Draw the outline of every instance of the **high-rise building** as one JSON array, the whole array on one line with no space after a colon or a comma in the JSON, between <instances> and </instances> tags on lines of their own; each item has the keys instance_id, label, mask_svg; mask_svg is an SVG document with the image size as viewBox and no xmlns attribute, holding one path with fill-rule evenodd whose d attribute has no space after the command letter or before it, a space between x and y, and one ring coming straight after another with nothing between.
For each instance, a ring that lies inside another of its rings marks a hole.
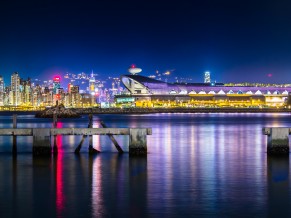
<instances>
[{"instance_id":1,"label":"high-rise building","mask_svg":"<svg viewBox=\"0 0 291 218\"><path fill-rule=\"evenodd\" d=\"M48 88L50 87L44 87L41 89L43 89L42 93L36 92L36 95L41 95L42 97L42 102L44 106L48 106L53 104L52 93L52 91Z\"/></svg>"},{"instance_id":2,"label":"high-rise building","mask_svg":"<svg viewBox=\"0 0 291 218\"><path fill-rule=\"evenodd\" d=\"M204 83L211 83L210 74L211 73L207 71L206 73L205 71L204 78Z\"/></svg>"},{"instance_id":3,"label":"high-rise building","mask_svg":"<svg viewBox=\"0 0 291 218\"><path fill-rule=\"evenodd\" d=\"M10 100L11 86L5 86L4 89L4 105L9 105L10 104Z\"/></svg>"},{"instance_id":4,"label":"high-rise building","mask_svg":"<svg viewBox=\"0 0 291 218\"><path fill-rule=\"evenodd\" d=\"M61 101L61 96L59 92L60 92L61 89L60 84L60 78L59 76L55 76L53 80L53 97L54 95L53 104L56 105L54 104L58 105L59 101L60 99Z\"/></svg>"},{"instance_id":5,"label":"high-rise building","mask_svg":"<svg viewBox=\"0 0 291 218\"><path fill-rule=\"evenodd\" d=\"M91 105L94 105L96 103L95 100L95 78L92 70L91 76L89 80L89 92L91 96Z\"/></svg>"},{"instance_id":6,"label":"high-rise building","mask_svg":"<svg viewBox=\"0 0 291 218\"><path fill-rule=\"evenodd\" d=\"M71 93L71 90L73 86L70 82L68 85L68 93Z\"/></svg>"},{"instance_id":7,"label":"high-rise building","mask_svg":"<svg viewBox=\"0 0 291 218\"><path fill-rule=\"evenodd\" d=\"M73 86L72 84L71 89L71 93L77 94L78 92L79 94L79 88L80 90L79 86Z\"/></svg>"},{"instance_id":8,"label":"high-rise building","mask_svg":"<svg viewBox=\"0 0 291 218\"><path fill-rule=\"evenodd\" d=\"M4 83L3 78L4 77L0 76L0 106L3 106L4 104Z\"/></svg>"},{"instance_id":9,"label":"high-rise building","mask_svg":"<svg viewBox=\"0 0 291 218\"><path fill-rule=\"evenodd\" d=\"M53 94L58 94L58 90L60 87L60 77L59 76L55 76L53 80Z\"/></svg>"},{"instance_id":10,"label":"high-rise building","mask_svg":"<svg viewBox=\"0 0 291 218\"><path fill-rule=\"evenodd\" d=\"M42 102L45 102L46 104L46 99L43 99L42 96L42 89L40 85L35 85L32 91L32 105L35 106L40 106Z\"/></svg>"},{"instance_id":11,"label":"high-rise building","mask_svg":"<svg viewBox=\"0 0 291 218\"><path fill-rule=\"evenodd\" d=\"M70 92L68 92L65 96L65 102L64 102L66 106L71 107L80 107L82 105L81 102L81 96L79 92L80 92L80 88L81 87L77 86L71 84L70 88ZM90 96L92 95L87 95Z\"/></svg>"},{"instance_id":12,"label":"high-rise building","mask_svg":"<svg viewBox=\"0 0 291 218\"><path fill-rule=\"evenodd\" d=\"M95 78L92 70L91 76L89 80L89 91L91 95L94 95L95 93Z\"/></svg>"},{"instance_id":13,"label":"high-rise building","mask_svg":"<svg viewBox=\"0 0 291 218\"><path fill-rule=\"evenodd\" d=\"M79 91L79 86L72 86L71 89L71 94L70 92L71 98L71 105L75 107L81 106L80 105L80 99L81 101Z\"/></svg>"},{"instance_id":14,"label":"high-rise building","mask_svg":"<svg viewBox=\"0 0 291 218\"><path fill-rule=\"evenodd\" d=\"M11 77L11 87L10 100L10 104L14 106L17 106L21 104L20 87L20 78L18 72L14 72Z\"/></svg>"},{"instance_id":15,"label":"high-rise building","mask_svg":"<svg viewBox=\"0 0 291 218\"><path fill-rule=\"evenodd\" d=\"M26 80L20 79L20 90L21 102L27 105L30 105L32 101L32 96L31 79L29 78Z\"/></svg>"}]
</instances>

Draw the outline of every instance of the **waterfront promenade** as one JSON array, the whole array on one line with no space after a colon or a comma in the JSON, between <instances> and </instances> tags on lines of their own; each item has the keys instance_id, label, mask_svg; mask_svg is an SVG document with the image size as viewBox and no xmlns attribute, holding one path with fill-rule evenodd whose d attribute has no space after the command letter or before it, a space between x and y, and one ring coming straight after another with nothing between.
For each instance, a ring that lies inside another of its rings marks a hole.
<instances>
[{"instance_id":1,"label":"waterfront promenade","mask_svg":"<svg viewBox=\"0 0 291 218\"><path fill-rule=\"evenodd\" d=\"M141 114L162 113L291 113L291 109L287 108L206 108L200 107L202 108L193 108L178 107L174 108L71 108L71 110L80 114L91 114L89 113L98 114ZM44 110L42 109L40 110L36 109L32 110L24 110L20 108L14 108L10 110L0 111L0 113L13 112L34 113Z\"/></svg>"},{"instance_id":2,"label":"waterfront promenade","mask_svg":"<svg viewBox=\"0 0 291 218\"><path fill-rule=\"evenodd\" d=\"M141 114L162 113L275 113L282 112L286 113L287 112L291 113L291 109L283 108L186 108L182 107L180 108L104 108L82 109L76 109L77 112L81 114L86 114L90 113L99 114Z\"/></svg>"}]
</instances>

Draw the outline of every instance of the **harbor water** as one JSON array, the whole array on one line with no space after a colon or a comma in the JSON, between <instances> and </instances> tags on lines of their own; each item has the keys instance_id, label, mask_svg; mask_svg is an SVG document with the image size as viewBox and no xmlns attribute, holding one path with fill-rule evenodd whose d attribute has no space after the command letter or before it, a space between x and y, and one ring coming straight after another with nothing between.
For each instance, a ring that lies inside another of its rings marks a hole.
<instances>
[{"instance_id":1,"label":"harbor water","mask_svg":"<svg viewBox=\"0 0 291 218\"><path fill-rule=\"evenodd\" d=\"M58 154L50 157L32 157L32 136L22 136L17 138L18 156L12 156L12 137L0 136L0 218L13 217L287 217L291 214L290 171L289 157L285 158L268 157L266 153L267 136L262 134L262 127L291 127L291 114L285 113L192 113L163 114L125 115L93 115L93 127L101 127L100 120L110 127L133 127L152 128L152 135L147 136L148 152L147 157L134 158L128 156L128 136L114 136L126 153L119 155L108 136L93 136L93 146L102 152L91 157L88 153L88 138L84 143L80 155L75 155L74 150L81 140L81 136L57 136ZM18 128L37 128L52 127L52 120L36 118L31 114L18 114ZM59 119L57 127L88 127L88 115L78 119ZM12 128L12 114L2 114L0 118L0 128Z\"/></svg>"}]
</instances>

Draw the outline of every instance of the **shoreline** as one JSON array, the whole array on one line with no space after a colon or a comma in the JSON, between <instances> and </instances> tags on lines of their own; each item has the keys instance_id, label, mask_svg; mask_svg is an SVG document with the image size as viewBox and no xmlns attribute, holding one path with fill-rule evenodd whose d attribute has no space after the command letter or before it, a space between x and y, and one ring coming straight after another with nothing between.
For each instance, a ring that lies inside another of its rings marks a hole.
<instances>
[{"instance_id":1,"label":"shoreline","mask_svg":"<svg viewBox=\"0 0 291 218\"><path fill-rule=\"evenodd\" d=\"M291 113L291 109L274 109L266 108L262 109L258 108L173 108L169 109L163 108L129 108L121 109L113 108L109 108L107 109L101 109L85 110L83 109L78 113L83 114L87 114L91 113L96 114L143 114L164 113Z\"/></svg>"},{"instance_id":2,"label":"shoreline","mask_svg":"<svg viewBox=\"0 0 291 218\"><path fill-rule=\"evenodd\" d=\"M90 114L90 113L97 114L142 114L163 113L291 113L291 109L281 108L122 108L124 109L118 108L73 108L72 110L77 113L81 115ZM9 114L13 113L22 114L35 114L41 111L21 111L16 110L14 111L0 111L0 115L3 114Z\"/></svg>"}]
</instances>

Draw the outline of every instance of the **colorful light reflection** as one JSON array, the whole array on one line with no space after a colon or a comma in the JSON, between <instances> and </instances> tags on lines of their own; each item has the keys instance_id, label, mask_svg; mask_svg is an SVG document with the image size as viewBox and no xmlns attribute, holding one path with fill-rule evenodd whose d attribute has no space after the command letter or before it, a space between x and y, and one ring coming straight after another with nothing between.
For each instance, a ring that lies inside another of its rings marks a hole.
<instances>
[{"instance_id":1,"label":"colorful light reflection","mask_svg":"<svg viewBox=\"0 0 291 218\"><path fill-rule=\"evenodd\" d=\"M59 217L61 216L64 209L65 199L64 191L63 172L63 156L62 141L62 137L61 135L57 135L56 138L56 145L58 149L58 152L56 156L55 155L56 161L56 185L56 203L57 213L57 217ZM57 122L57 128L61 128L63 127L63 123L59 122Z\"/></svg>"}]
</instances>

